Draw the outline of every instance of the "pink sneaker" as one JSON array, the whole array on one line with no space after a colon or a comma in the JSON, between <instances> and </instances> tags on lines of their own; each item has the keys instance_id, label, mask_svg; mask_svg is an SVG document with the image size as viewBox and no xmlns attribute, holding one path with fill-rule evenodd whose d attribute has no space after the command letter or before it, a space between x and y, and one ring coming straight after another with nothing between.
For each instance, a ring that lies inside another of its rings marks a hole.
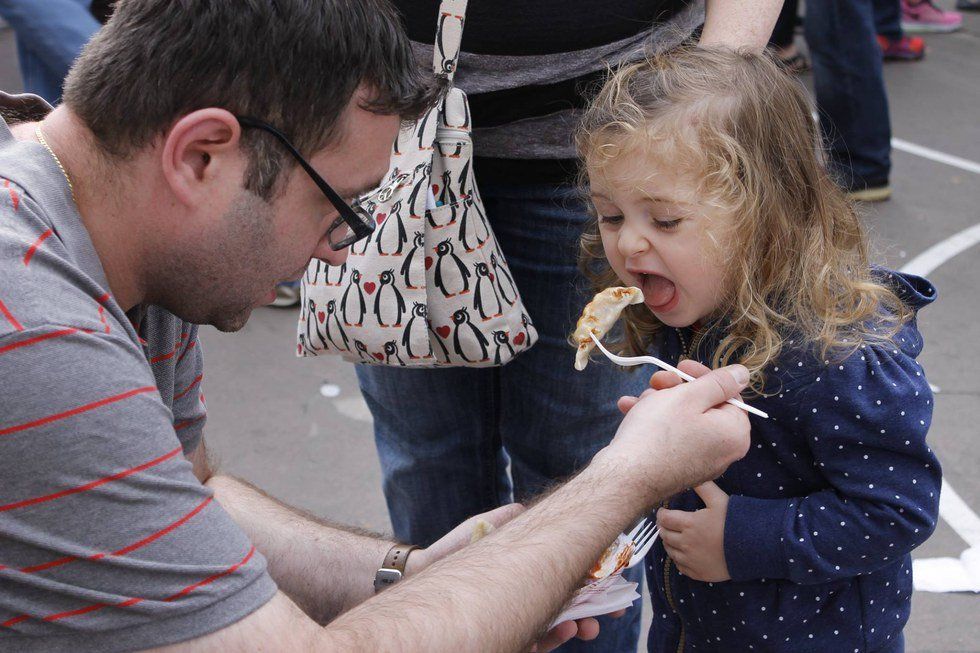
<instances>
[{"instance_id":1,"label":"pink sneaker","mask_svg":"<svg viewBox=\"0 0 980 653\"><path fill-rule=\"evenodd\" d=\"M902 0L902 29L909 33L944 33L956 31L962 27L962 14L951 11L945 11L936 6L932 0Z\"/></svg>"}]
</instances>

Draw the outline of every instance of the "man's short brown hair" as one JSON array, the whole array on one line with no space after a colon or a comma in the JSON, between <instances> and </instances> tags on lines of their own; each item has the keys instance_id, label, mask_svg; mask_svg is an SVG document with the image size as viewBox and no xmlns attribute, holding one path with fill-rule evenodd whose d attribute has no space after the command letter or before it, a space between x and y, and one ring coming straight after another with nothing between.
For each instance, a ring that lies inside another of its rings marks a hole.
<instances>
[{"instance_id":1,"label":"man's short brown hair","mask_svg":"<svg viewBox=\"0 0 980 653\"><path fill-rule=\"evenodd\" d=\"M312 153L326 146L335 135L339 119L359 85L368 84L375 94L366 109L412 121L437 98L438 86L416 61L398 15L386 0L120 0L109 23L91 39L65 80L64 103L86 124L107 156L122 160L167 130L180 117L198 109L216 107L269 122L282 130L303 153ZM249 129L242 138L253 159L244 184L268 200L286 163L284 150L269 135Z\"/></svg>"}]
</instances>

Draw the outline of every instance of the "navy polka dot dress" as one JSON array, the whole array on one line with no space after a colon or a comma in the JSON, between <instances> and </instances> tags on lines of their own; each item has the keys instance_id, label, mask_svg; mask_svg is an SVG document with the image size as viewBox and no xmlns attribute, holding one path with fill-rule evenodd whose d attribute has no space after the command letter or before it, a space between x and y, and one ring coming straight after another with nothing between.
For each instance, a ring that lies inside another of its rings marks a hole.
<instances>
[{"instance_id":1,"label":"navy polka dot dress","mask_svg":"<svg viewBox=\"0 0 980 653\"><path fill-rule=\"evenodd\" d=\"M658 541L646 560L654 614L648 645L650 652L703 651L791 651L795 653L889 653L903 651L902 631L909 615L912 590L911 551L929 537L936 525L941 478L940 465L926 442L934 401L922 367L915 360L923 344L914 319L904 326L890 345L864 345L843 361L826 361L791 345L767 376L767 392L776 394L749 402L770 413L768 420L751 416L752 442L748 455L716 481L731 496L724 533L725 557L733 580L721 583L701 583L680 575ZM935 300L935 288L923 278L881 271L903 300L916 311ZM693 334L669 329L662 334L660 354L677 361ZM670 509L694 510L704 506L690 490L669 500ZM707 334L690 355L707 364L717 339Z\"/></svg>"}]
</instances>

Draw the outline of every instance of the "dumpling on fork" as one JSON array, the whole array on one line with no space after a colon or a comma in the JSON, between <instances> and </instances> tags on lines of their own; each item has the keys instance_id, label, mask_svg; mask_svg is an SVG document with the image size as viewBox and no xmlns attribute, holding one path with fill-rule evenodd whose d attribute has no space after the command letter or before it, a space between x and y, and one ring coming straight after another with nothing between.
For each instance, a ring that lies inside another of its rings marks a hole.
<instances>
[{"instance_id":1,"label":"dumpling on fork","mask_svg":"<svg viewBox=\"0 0 980 653\"><path fill-rule=\"evenodd\" d=\"M589 356L595 345L589 334L593 334L600 340L609 332L627 306L642 303L644 298L641 290L636 287L612 287L599 292L590 303L586 305L573 333L572 338L577 347L574 369L584 370L589 360Z\"/></svg>"}]
</instances>

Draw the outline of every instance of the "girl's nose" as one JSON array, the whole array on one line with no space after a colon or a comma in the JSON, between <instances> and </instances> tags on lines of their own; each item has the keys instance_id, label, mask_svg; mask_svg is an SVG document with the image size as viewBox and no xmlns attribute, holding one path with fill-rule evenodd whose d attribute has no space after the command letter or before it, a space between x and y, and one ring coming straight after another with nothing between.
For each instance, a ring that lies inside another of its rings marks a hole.
<instances>
[{"instance_id":1,"label":"girl's nose","mask_svg":"<svg viewBox=\"0 0 980 653\"><path fill-rule=\"evenodd\" d=\"M621 255L626 258L642 255L650 249L650 244L644 236L639 232L624 225L619 232L619 237L617 245Z\"/></svg>"}]
</instances>

